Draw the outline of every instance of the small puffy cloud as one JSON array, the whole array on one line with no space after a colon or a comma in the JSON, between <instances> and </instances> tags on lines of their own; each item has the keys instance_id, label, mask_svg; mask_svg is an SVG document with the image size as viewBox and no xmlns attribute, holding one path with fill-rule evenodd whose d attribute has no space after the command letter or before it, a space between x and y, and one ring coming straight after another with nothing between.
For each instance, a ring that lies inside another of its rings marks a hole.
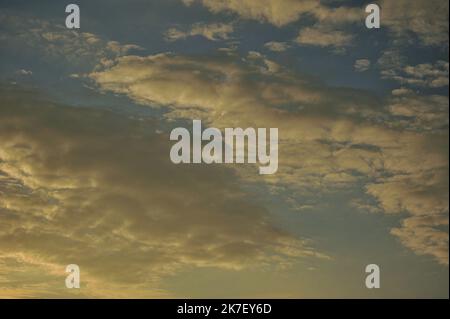
<instances>
[{"instance_id":1,"label":"small puffy cloud","mask_svg":"<svg viewBox=\"0 0 450 319\"><path fill-rule=\"evenodd\" d=\"M449 85L449 65L448 61L439 61L434 64L426 63L413 66L406 66L403 70L405 76L399 81L421 86L436 87L443 87Z\"/></svg>"},{"instance_id":2,"label":"small puffy cloud","mask_svg":"<svg viewBox=\"0 0 450 319\"><path fill-rule=\"evenodd\" d=\"M290 0L242 0L244 1L228 0L223 1L215 0L182 0L186 5L190 5L196 2L200 3L214 13L224 11L233 12L244 18L262 21L266 21L278 26L282 26L288 23L295 21L299 18L300 14L308 12L319 5L314 1L309 0L301 2Z\"/></svg>"},{"instance_id":3,"label":"small puffy cloud","mask_svg":"<svg viewBox=\"0 0 450 319\"><path fill-rule=\"evenodd\" d=\"M250 19L270 23L278 27L282 27L298 20L303 16L313 17L318 26L328 25L332 29L347 24L364 23L365 11L359 6L354 7L334 1L332 6L328 6L325 1L306 0L180 0L187 6L197 3L201 4L213 13L226 12L231 12L245 19ZM382 9L382 25L388 28L390 36L401 41L411 37L416 38L424 45L443 45L448 47L448 17L449 5L447 0L417 0L413 1L405 0L392 1L388 0L382 0L378 3ZM337 36L342 38L342 34Z\"/></svg>"},{"instance_id":4,"label":"small puffy cloud","mask_svg":"<svg viewBox=\"0 0 450 319\"><path fill-rule=\"evenodd\" d=\"M354 66L355 71L360 72L364 72L368 70L369 70L371 64L370 60L366 59L359 59L355 61Z\"/></svg>"},{"instance_id":5,"label":"small puffy cloud","mask_svg":"<svg viewBox=\"0 0 450 319\"><path fill-rule=\"evenodd\" d=\"M378 67L382 70L382 74L383 76L387 76L396 70L401 69L406 63L406 57L403 56L398 49L394 48L392 48L387 50L383 51L377 62Z\"/></svg>"},{"instance_id":6,"label":"small puffy cloud","mask_svg":"<svg viewBox=\"0 0 450 319\"><path fill-rule=\"evenodd\" d=\"M295 41L299 44L303 45L307 45L323 47L329 47L342 48L350 45L353 39L353 35L350 34L343 31L335 30L333 28L329 28L317 25L312 27L308 27L301 29Z\"/></svg>"},{"instance_id":7,"label":"small puffy cloud","mask_svg":"<svg viewBox=\"0 0 450 319\"><path fill-rule=\"evenodd\" d=\"M62 62L68 65L72 68L78 68L82 67L86 70L90 70L94 67L100 67L105 60L111 60L128 53L132 50L142 49L139 46L131 44L122 44L116 41L109 41L89 32L79 32L68 29L64 26L56 24L52 24L44 20L22 16L9 15L5 12L0 14L0 46L22 48L25 50L38 50L43 59L52 59L53 62Z\"/></svg>"},{"instance_id":8,"label":"small puffy cloud","mask_svg":"<svg viewBox=\"0 0 450 319\"><path fill-rule=\"evenodd\" d=\"M435 88L444 87L449 85L449 62L440 60L433 64L429 63L425 63L416 65L400 65L395 68L385 68L382 72L383 78L398 81L400 84L418 87L424 87Z\"/></svg>"},{"instance_id":9,"label":"small puffy cloud","mask_svg":"<svg viewBox=\"0 0 450 319\"><path fill-rule=\"evenodd\" d=\"M16 74L26 76L32 75L34 73L30 70L20 69L21 70L17 70L16 73Z\"/></svg>"},{"instance_id":10,"label":"small puffy cloud","mask_svg":"<svg viewBox=\"0 0 450 319\"><path fill-rule=\"evenodd\" d=\"M402 86L423 87L436 88L448 86L449 82L449 62L447 61L439 60L433 63L423 63L415 65L409 65L405 56L400 53L398 49L390 49L383 52L377 62L378 67L381 71L382 78L392 80L399 82Z\"/></svg>"},{"instance_id":11,"label":"small puffy cloud","mask_svg":"<svg viewBox=\"0 0 450 319\"><path fill-rule=\"evenodd\" d=\"M406 96L414 94L414 92L413 90L402 87L401 88L395 89L391 92L393 96Z\"/></svg>"},{"instance_id":12,"label":"small puffy cloud","mask_svg":"<svg viewBox=\"0 0 450 319\"><path fill-rule=\"evenodd\" d=\"M230 34L234 32L234 28L232 24L217 23L209 24L198 23L193 25L190 29L186 31L182 31L176 28L171 28L165 32L165 37L167 41L174 41L194 36L200 36L204 37L209 40L213 41L226 40L230 38Z\"/></svg>"},{"instance_id":13,"label":"small puffy cloud","mask_svg":"<svg viewBox=\"0 0 450 319\"><path fill-rule=\"evenodd\" d=\"M315 0L304 0L300 1L294 0L182 0L184 4L189 6L195 3L200 3L214 13L221 12L233 12L246 19L251 19L263 22L268 22L276 26L280 27L298 20L303 15L311 15L321 22L326 21L334 23L339 23L351 21L356 21L362 19L364 13L359 8L345 7L332 8L324 5L320 2Z\"/></svg>"},{"instance_id":14,"label":"small puffy cloud","mask_svg":"<svg viewBox=\"0 0 450 319\"><path fill-rule=\"evenodd\" d=\"M278 27L282 27L299 19L303 16L313 17L315 21L314 25L300 30L299 35L294 41L300 44L324 47L332 47L341 52L342 48L349 45L354 36L344 31L335 30L346 24L351 24L359 21L364 22L364 12L361 8L345 6L331 7L326 5L319 1L311 0L298 1L296 0L193 0L182 0L184 4L189 6L195 3L200 3L214 13L223 12L232 12L245 19L252 19L257 21L270 23ZM274 48L274 51L284 51L287 47L274 43L269 45L269 49Z\"/></svg>"},{"instance_id":15,"label":"small puffy cloud","mask_svg":"<svg viewBox=\"0 0 450 319\"><path fill-rule=\"evenodd\" d=\"M290 48L290 46L289 44L285 42L280 42L273 41L266 43L264 46L268 49L275 52L283 52Z\"/></svg>"}]
</instances>

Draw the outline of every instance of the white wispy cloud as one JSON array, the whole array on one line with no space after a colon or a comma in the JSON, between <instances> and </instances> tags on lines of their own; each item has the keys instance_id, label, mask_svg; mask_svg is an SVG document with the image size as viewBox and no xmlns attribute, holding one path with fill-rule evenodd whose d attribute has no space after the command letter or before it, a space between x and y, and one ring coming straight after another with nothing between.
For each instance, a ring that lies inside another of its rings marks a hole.
<instances>
[{"instance_id":1,"label":"white wispy cloud","mask_svg":"<svg viewBox=\"0 0 450 319\"><path fill-rule=\"evenodd\" d=\"M30 70L22 69L19 70L18 71L17 69L16 74L26 76L32 75L34 73Z\"/></svg>"},{"instance_id":2,"label":"white wispy cloud","mask_svg":"<svg viewBox=\"0 0 450 319\"><path fill-rule=\"evenodd\" d=\"M354 69L358 72L364 72L370 69L371 63L371 61L367 59L359 59L355 61L354 65Z\"/></svg>"},{"instance_id":3,"label":"white wispy cloud","mask_svg":"<svg viewBox=\"0 0 450 319\"><path fill-rule=\"evenodd\" d=\"M143 49L137 45L131 44L122 44L116 41L108 40L89 32L79 32L68 29L64 26L57 24L52 24L47 21L36 18L32 18L21 16L8 15L7 13L0 13L0 24L3 28L0 31L0 45L7 47L15 47L24 50L38 50L44 59L55 61L63 61L70 64L74 68L85 67L86 71L92 67L106 65L119 56L127 54L132 50L138 50Z\"/></svg>"},{"instance_id":4,"label":"white wispy cloud","mask_svg":"<svg viewBox=\"0 0 450 319\"><path fill-rule=\"evenodd\" d=\"M165 32L165 37L167 41L174 41L194 36L201 36L211 41L228 40L230 36L234 31L233 24L216 23L210 24L198 23L191 26L188 30L184 31L177 28L171 28Z\"/></svg>"},{"instance_id":5,"label":"white wispy cloud","mask_svg":"<svg viewBox=\"0 0 450 319\"><path fill-rule=\"evenodd\" d=\"M323 47L333 47L340 48L348 46L352 43L353 35L346 32L337 30L331 28L315 25L317 26L302 28L294 42L304 45L309 45Z\"/></svg>"},{"instance_id":6,"label":"white wispy cloud","mask_svg":"<svg viewBox=\"0 0 450 319\"><path fill-rule=\"evenodd\" d=\"M271 42L267 42L264 46L268 49L275 52L283 52L285 51L291 47L288 43L284 42L270 41Z\"/></svg>"}]
</instances>

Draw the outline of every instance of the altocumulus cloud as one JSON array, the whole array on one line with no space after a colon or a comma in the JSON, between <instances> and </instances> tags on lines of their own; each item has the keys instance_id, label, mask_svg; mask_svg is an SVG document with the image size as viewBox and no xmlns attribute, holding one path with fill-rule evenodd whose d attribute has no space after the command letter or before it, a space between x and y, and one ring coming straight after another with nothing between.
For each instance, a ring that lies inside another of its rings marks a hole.
<instances>
[{"instance_id":1,"label":"altocumulus cloud","mask_svg":"<svg viewBox=\"0 0 450 319\"><path fill-rule=\"evenodd\" d=\"M313 25L300 31L297 42L305 42L311 45L324 46L325 42L333 46L332 34L338 37L334 44L339 46L349 45L353 38L352 34L343 31L335 32L341 27L354 25L358 23L363 24L365 16L364 7L356 6L349 1L341 1L341 5L328 6L325 2L312 0L185 0L181 0L187 7L196 4L201 4L213 13L226 12L231 12L244 19L250 19L270 23L278 27L283 27L306 16L312 17L315 21ZM443 45L448 47L448 0L417 0L413 1L405 0L392 1L388 0L380 0L379 4L383 13L383 26L388 28L390 36L394 39L404 41L406 37L413 40L417 39L421 44L434 46ZM316 43L312 34L319 37Z\"/></svg>"},{"instance_id":2,"label":"altocumulus cloud","mask_svg":"<svg viewBox=\"0 0 450 319\"><path fill-rule=\"evenodd\" d=\"M225 40L229 39L231 33L235 30L232 24L218 23L208 24L200 23L196 23L187 30L183 31L178 28L171 28L166 31L165 35L166 41L174 41L190 37L197 36L201 36L209 40L214 41Z\"/></svg>"},{"instance_id":3,"label":"altocumulus cloud","mask_svg":"<svg viewBox=\"0 0 450 319\"><path fill-rule=\"evenodd\" d=\"M204 0L181 0L185 5L189 6L195 3L200 3L214 13L225 11L236 13L243 18L257 20L261 22L268 22L276 26L281 27L297 20L303 15L310 14L319 21L323 22L326 20L330 22L338 23L351 21L355 21L362 16L359 8L344 7L332 8L325 5L318 1L312 0L296 1L298 0Z\"/></svg>"},{"instance_id":4,"label":"altocumulus cloud","mask_svg":"<svg viewBox=\"0 0 450 319\"><path fill-rule=\"evenodd\" d=\"M99 67L109 65L116 57L127 54L130 50L140 50L141 47L131 44L123 44L116 41L108 40L88 32L77 32L68 29L62 25L37 18L20 15L14 15L14 13L5 11L0 14L0 45L6 47L12 47L19 48L24 51L36 51L43 56L45 60L68 62L71 68L76 69L79 73L80 67L86 71L91 70L95 66Z\"/></svg>"},{"instance_id":5,"label":"altocumulus cloud","mask_svg":"<svg viewBox=\"0 0 450 319\"><path fill-rule=\"evenodd\" d=\"M339 88L332 88L294 72L287 70L257 53L252 52L242 60L233 53L206 57L197 57L172 54L161 54L144 57L128 56L118 58L115 66L100 72L93 72L90 76L98 85L100 89L126 94L137 102L153 107L165 107L169 110L167 117L173 119L198 118L216 127L278 127L280 131L279 170L276 175L262 178L237 167L238 175L247 180L266 183L275 189L286 188L298 194L313 194L318 191L324 192L363 184L366 192L377 200L379 209L387 213L404 213L421 218L422 223L406 223L391 232L416 253L433 255L440 263L448 264L448 254L442 249L448 246L448 241L432 240L426 236L416 237L410 228L428 227L434 230L428 234L437 238L448 236L443 223L448 216L448 124L433 115L436 111L448 116L448 98L443 96L422 96L420 105L407 116L403 116L401 104L407 97L401 97L397 94L385 100L380 100L362 91Z\"/></svg>"}]
</instances>

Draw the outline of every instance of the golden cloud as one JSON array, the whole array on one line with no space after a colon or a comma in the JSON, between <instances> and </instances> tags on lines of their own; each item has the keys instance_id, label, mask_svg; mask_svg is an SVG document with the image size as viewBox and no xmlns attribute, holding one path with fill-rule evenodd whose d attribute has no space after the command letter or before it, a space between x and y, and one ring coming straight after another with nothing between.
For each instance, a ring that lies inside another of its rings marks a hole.
<instances>
[{"instance_id":1,"label":"golden cloud","mask_svg":"<svg viewBox=\"0 0 450 319\"><path fill-rule=\"evenodd\" d=\"M319 1L311 0L224 0L182 0L185 5L189 6L195 3L200 3L214 13L225 11L233 12L244 18L257 20L263 22L268 22L280 27L295 21L299 19L301 15L308 14L312 15L317 19L322 22L326 21L336 23L355 21L363 17L363 11L353 8L345 7L333 8L322 5Z\"/></svg>"},{"instance_id":2,"label":"golden cloud","mask_svg":"<svg viewBox=\"0 0 450 319\"><path fill-rule=\"evenodd\" d=\"M0 109L0 165L0 273L8 273L1 284L25 295L44 296L61 293L58 287L64 286L65 266L74 262L81 267L84 285L83 294L100 297L123 296L149 297L168 295L159 286L161 278L191 267L213 267L236 270L248 267L263 267L272 263L289 264L300 258L328 258L311 248L308 241L293 236L277 228L263 207L250 201L234 176L228 170L216 167L178 166L172 164L169 157L170 144L168 136L158 133L155 122L147 119L131 120L105 112L64 106L49 102L47 98L16 88L2 87L2 105ZM27 269L23 276L10 270L16 263ZM35 272L43 273L41 278Z\"/></svg>"},{"instance_id":3,"label":"golden cloud","mask_svg":"<svg viewBox=\"0 0 450 319\"><path fill-rule=\"evenodd\" d=\"M190 29L186 31L183 31L177 28L171 28L165 32L165 37L167 41L174 41L194 36L201 36L212 41L225 40L229 39L230 34L234 32L234 28L232 24L216 23L211 24L197 23L190 27Z\"/></svg>"},{"instance_id":4,"label":"golden cloud","mask_svg":"<svg viewBox=\"0 0 450 319\"><path fill-rule=\"evenodd\" d=\"M279 169L277 174L263 178L239 169L240 177L256 182L264 182L277 187L286 187L300 194L334 190L343 187L353 187L357 184L366 184L367 193L377 199L385 212L406 213L425 216L440 214L448 217L448 185L442 182L444 177L448 175L448 125L436 130L428 130L428 126L439 126L431 116L428 122L418 121L415 116L400 119L399 107L389 106L398 96L391 101L381 101L366 93L355 90L333 88L283 68L260 54L252 52L242 61L232 54L213 57L197 57L168 54L160 54L146 57L128 56L117 59L115 67L99 72L94 72L90 76L101 89L125 94L140 103L154 107L165 107L169 110L167 117L171 119L201 119L215 127L278 127L280 132ZM435 96L421 100L433 114L435 108L430 103L439 100L448 106L448 99ZM427 252L446 263L441 254L429 248Z\"/></svg>"}]
</instances>

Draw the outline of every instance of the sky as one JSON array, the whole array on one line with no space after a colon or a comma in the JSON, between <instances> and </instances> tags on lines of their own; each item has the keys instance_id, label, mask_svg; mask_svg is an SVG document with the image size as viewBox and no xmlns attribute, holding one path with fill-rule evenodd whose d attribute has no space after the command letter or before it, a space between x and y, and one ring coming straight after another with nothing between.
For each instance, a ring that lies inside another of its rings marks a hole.
<instances>
[{"instance_id":1,"label":"sky","mask_svg":"<svg viewBox=\"0 0 450 319\"><path fill-rule=\"evenodd\" d=\"M75 1L80 8L80 29L67 29L64 1L0 0L0 298L449 298L448 242L449 208L449 125L448 0L382 0L378 1L314 0L119 0ZM193 119L201 120L205 127L279 128L279 167L275 175L259 175L257 164L176 165L170 161L170 131L176 127L191 128ZM381 29L367 29L365 6L376 2L381 8ZM81 289L65 288L66 265L80 265ZM380 267L381 288L367 290L365 267L371 263Z\"/></svg>"}]
</instances>

